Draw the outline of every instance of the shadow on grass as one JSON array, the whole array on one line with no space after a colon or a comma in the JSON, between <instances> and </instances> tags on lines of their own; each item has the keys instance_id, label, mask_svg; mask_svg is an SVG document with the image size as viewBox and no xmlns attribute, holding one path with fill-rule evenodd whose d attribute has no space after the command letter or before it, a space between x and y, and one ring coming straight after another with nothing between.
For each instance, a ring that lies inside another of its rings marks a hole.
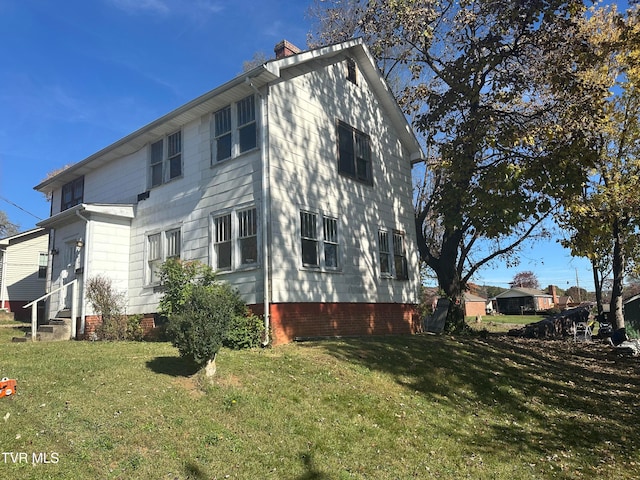
<instances>
[{"instance_id":1,"label":"shadow on grass","mask_svg":"<svg viewBox=\"0 0 640 480\"><path fill-rule=\"evenodd\" d=\"M314 460L313 453L300 453L300 458L305 468L306 472L300 476L296 477L296 480L329 480L331 477L324 473L316 469Z\"/></svg>"},{"instance_id":2,"label":"shadow on grass","mask_svg":"<svg viewBox=\"0 0 640 480\"><path fill-rule=\"evenodd\" d=\"M211 477L204 472L198 465L192 462L187 462L184 467L185 473L187 476L187 478L198 480L202 479L203 480L207 479Z\"/></svg>"},{"instance_id":3,"label":"shadow on grass","mask_svg":"<svg viewBox=\"0 0 640 480\"><path fill-rule=\"evenodd\" d=\"M148 368L156 373L170 375L176 377L188 377L194 375L200 368L197 364L181 357L170 357L167 356L163 357L157 357L147 362L147 368Z\"/></svg>"},{"instance_id":4,"label":"shadow on grass","mask_svg":"<svg viewBox=\"0 0 640 480\"><path fill-rule=\"evenodd\" d=\"M514 442L538 455L574 449L585 451L599 450L630 458L640 441L635 416L640 407L640 368L637 359L617 357L606 344L579 345L569 341L533 341L493 335L487 338L417 335L413 336L371 338L315 344L340 360L392 375L397 383L433 402L446 405L463 415L469 415L472 422L478 422L478 432L472 429L460 430L455 422L451 422L449 435L459 437L462 443L492 451L503 448L509 452ZM474 417L483 416L483 426Z\"/></svg>"}]
</instances>

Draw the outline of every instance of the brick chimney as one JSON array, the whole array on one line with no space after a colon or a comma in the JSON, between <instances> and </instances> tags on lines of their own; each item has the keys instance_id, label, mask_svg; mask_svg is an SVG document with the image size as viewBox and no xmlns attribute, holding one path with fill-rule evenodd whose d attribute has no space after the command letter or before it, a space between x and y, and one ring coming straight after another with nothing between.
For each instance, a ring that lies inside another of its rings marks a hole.
<instances>
[{"instance_id":1,"label":"brick chimney","mask_svg":"<svg viewBox=\"0 0 640 480\"><path fill-rule=\"evenodd\" d=\"M552 297L552 301L554 305L557 305L559 300L557 294L556 286L554 285L550 285L548 288L548 292Z\"/></svg>"},{"instance_id":2,"label":"brick chimney","mask_svg":"<svg viewBox=\"0 0 640 480\"><path fill-rule=\"evenodd\" d=\"M274 46L274 51L276 55L276 59L284 58L295 54L300 53L300 49L291 43L286 40L283 40Z\"/></svg>"}]
</instances>

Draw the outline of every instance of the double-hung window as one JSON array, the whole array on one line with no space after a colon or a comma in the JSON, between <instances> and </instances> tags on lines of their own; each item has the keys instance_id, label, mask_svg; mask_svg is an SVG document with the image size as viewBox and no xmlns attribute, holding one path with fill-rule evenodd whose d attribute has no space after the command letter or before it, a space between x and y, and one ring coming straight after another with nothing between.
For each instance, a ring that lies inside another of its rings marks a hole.
<instances>
[{"instance_id":1,"label":"double-hung window","mask_svg":"<svg viewBox=\"0 0 640 480\"><path fill-rule=\"evenodd\" d=\"M257 129L256 118L255 99L253 95L246 98L237 103L238 132L239 140L239 154L257 148Z\"/></svg>"},{"instance_id":2,"label":"double-hung window","mask_svg":"<svg viewBox=\"0 0 640 480\"><path fill-rule=\"evenodd\" d=\"M158 284L160 281L160 268L163 262L170 258L180 258L181 252L181 234L180 229L173 229L162 232L155 233L147 235L147 284Z\"/></svg>"},{"instance_id":3,"label":"double-hung window","mask_svg":"<svg viewBox=\"0 0 640 480\"><path fill-rule=\"evenodd\" d=\"M300 210L300 233L301 245L302 267L317 268L327 270L337 270L339 267L339 248L338 219L335 217L304 210Z\"/></svg>"},{"instance_id":4,"label":"double-hung window","mask_svg":"<svg viewBox=\"0 0 640 480\"><path fill-rule=\"evenodd\" d=\"M214 244L215 262L214 269L221 271L230 271L232 268L232 248L231 237L232 233L231 221L232 215L230 214L214 217Z\"/></svg>"},{"instance_id":5,"label":"double-hung window","mask_svg":"<svg viewBox=\"0 0 640 480\"><path fill-rule=\"evenodd\" d=\"M255 95L250 95L232 105L228 105L215 112L212 117L212 164L240 155L258 147L258 131Z\"/></svg>"},{"instance_id":6,"label":"double-hung window","mask_svg":"<svg viewBox=\"0 0 640 480\"><path fill-rule=\"evenodd\" d=\"M44 279L46 278L48 259L48 254L46 253L39 253L39 260L38 279Z\"/></svg>"},{"instance_id":7,"label":"double-hung window","mask_svg":"<svg viewBox=\"0 0 640 480\"><path fill-rule=\"evenodd\" d=\"M61 211L68 209L83 202L84 184L84 175L62 186Z\"/></svg>"},{"instance_id":8,"label":"double-hung window","mask_svg":"<svg viewBox=\"0 0 640 480\"><path fill-rule=\"evenodd\" d=\"M325 267L328 269L338 269L338 222L336 218L323 216L324 254Z\"/></svg>"},{"instance_id":9,"label":"double-hung window","mask_svg":"<svg viewBox=\"0 0 640 480\"><path fill-rule=\"evenodd\" d=\"M313 267L319 267L318 245L317 222L317 214L305 211L300 211L301 233L302 261L302 266Z\"/></svg>"},{"instance_id":10,"label":"double-hung window","mask_svg":"<svg viewBox=\"0 0 640 480\"><path fill-rule=\"evenodd\" d=\"M257 207L253 207L239 209L212 217L212 251L213 255L212 264L213 268L218 271L231 271L254 267L258 264L258 237L259 231L257 213Z\"/></svg>"},{"instance_id":11,"label":"double-hung window","mask_svg":"<svg viewBox=\"0 0 640 480\"><path fill-rule=\"evenodd\" d=\"M337 126L338 142L338 172L357 181L369 184L373 183L371 159L371 144L369 135L359 131L343 122L338 122Z\"/></svg>"},{"instance_id":12,"label":"double-hung window","mask_svg":"<svg viewBox=\"0 0 640 480\"><path fill-rule=\"evenodd\" d=\"M258 242L257 241L258 232L257 217L257 210L254 208L237 212L238 226L238 240L240 265L251 265L257 263Z\"/></svg>"},{"instance_id":13,"label":"double-hung window","mask_svg":"<svg viewBox=\"0 0 640 480\"><path fill-rule=\"evenodd\" d=\"M182 176L182 139L181 130L155 142L150 145L150 186L155 187L179 177Z\"/></svg>"},{"instance_id":14,"label":"double-hung window","mask_svg":"<svg viewBox=\"0 0 640 480\"><path fill-rule=\"evenodd\" d=\"M391 276L392 267L391 264L391 259L390 246L389 235L388 231L380 230L378 233L378 242L379 252L380 268L382 276Z\"/></svg>"},{"instance_id":15,"label":"double-hung window","mask_svg":"<svg viewBox=\"0 0 640 480\"><path fill-rule=\"evenodd\" d=\"M378 246L380 269L381 276L404 280L408 279L408 270L406 256L404 233L396 230L390 232L382 229L378 231Z\"/></svg>"},{"instance_id":16,"label":"double-hung window","mask_svg":"<svg viewBox=\"0 0 640 480\"><path fill-rule=\"evenodd\" d=\"M407 262L406 258L404 234L403 232L393 231L393 239L394 261L395 277L400 280L404 280L408 279Z\"/></svg>"},{"instance_id":17,"label":"double-hung window","mask_svg":"<svg viewBox=\"0 0 640 480\"><path fill-rule=\"evenodd\" d=\"M231 116L231 106L226 106L226 107L214 113L214 130L215 160L220 161L231 157L232 151L232 139Z\"/></svg>"}]
</instances>

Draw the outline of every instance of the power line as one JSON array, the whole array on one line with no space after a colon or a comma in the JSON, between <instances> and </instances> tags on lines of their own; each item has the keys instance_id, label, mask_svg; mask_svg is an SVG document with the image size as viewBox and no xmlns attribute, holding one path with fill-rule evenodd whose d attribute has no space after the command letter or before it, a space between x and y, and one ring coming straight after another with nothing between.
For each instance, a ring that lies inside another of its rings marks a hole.
<instances>
[{"instance_id":1,"label":"power line","mask_svg":"<svg viewBox=\"0 0 640 480\"><path fill-rule=\"evenodd\" d=\"M43 220L42 218L28 211L20 206L9 200L4 197L0 196L0 199L6 202L24 212L28 214L39 220Z\"/></svg>"}]
</instances>

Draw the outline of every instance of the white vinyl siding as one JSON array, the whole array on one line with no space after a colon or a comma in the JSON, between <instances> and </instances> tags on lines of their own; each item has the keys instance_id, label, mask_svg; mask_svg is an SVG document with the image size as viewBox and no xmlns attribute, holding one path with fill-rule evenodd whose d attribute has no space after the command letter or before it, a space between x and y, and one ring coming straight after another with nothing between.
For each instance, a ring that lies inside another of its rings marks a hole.
<instances>
[{"instance_id":1,"label":"white vinyl siding","mask_svg":"<svg viewBox=\"0 0 640 480\"><path fill-rule=\"evenodd\" d=\"M7 301L24 301L29 302L45 294L45 282L40 279L38 273L42 270L44 261L40 254L48 250L48 235L43 232L33 232L6 238L8 244L0 245L0 299Z\"/></svg>"}]
</instances>

